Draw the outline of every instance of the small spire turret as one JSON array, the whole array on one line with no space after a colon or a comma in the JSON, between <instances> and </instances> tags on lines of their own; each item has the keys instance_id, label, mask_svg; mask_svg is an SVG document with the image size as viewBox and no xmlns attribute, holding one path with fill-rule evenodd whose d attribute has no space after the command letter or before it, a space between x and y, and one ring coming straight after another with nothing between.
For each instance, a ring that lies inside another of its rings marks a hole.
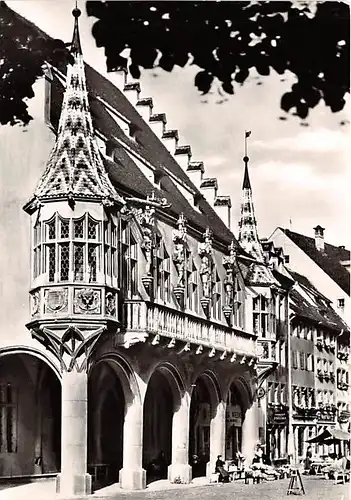
<instances>
[{"instance_id":1,"label":"small spire turret","mask_svg":"<svg viewBox=\"0 0 351 500\"><path fill-rule=\"evenodd\" d=\"M104 166L103 161L95 138L87 91L84 63L80 40L78 19L82 13L76 6L72 12L74 19L74 27L71 48L73 59L73 64L69 64L67 70L66 84L56 140L48 161L47 166L36 188L32 202L35 200L40 202L44 200L65 199L72 205L79 199L91 199L109 204L124 204L124 200L118 195L110 181Z\"/></svg>"},{"instance_id":2,"label":"small spire turret","mask_svg":"<svg viewBox=\"0 0 351 500\"><path fill-rule=\"evenodd\" d=\"M80 42L79 27L78 18L79 18L81 14L81 10L77 7L77 2L76 5L72 12L73 17L75 18L73 35L72 39L71 50L73 54L80 54L82 55L81 43Z\"/></svg>"},{"instance_id":3,"label":"small spire turret","mask_svg":"<svg viewBox=\"0 0 351 500\"><path fill-rule=\"evenodd\" d=\"M252 197L252 191L248 168L249 160L247 152L247 138L251 136L251 131L245 131L245 156L243 157L244 165L244 175L242 187L242 192L241 215L239 223L239 232L238 239L241 245L247 252L251 253L253 257L262 262L264 262L264 256L260 241L258 236L257 225Z\"/></svg>"}]
</instances>

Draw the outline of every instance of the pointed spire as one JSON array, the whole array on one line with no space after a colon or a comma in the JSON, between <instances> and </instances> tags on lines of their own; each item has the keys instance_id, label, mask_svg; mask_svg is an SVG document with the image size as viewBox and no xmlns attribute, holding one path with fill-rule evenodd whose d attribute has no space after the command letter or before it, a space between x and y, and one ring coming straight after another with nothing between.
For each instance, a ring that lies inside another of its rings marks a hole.
<instances>
[{"instance_id":1,"label":"pointed spire","mask_svg":"<svg viewBox=\"0 0 351 500\"><path fill-rule=\"evenodd\" d=\"M124 204L124 200L118 195L111 183L106 172L95 137L89 105L84 66L79 33L78 19L81 13L77 6L72 13L75 18L72 45L73 65L69 64L67 70L66 84L56 140L48 161L47 166L34 193L34 200L40 201L44 199L65 199L74 204L75 199L90 198L97 199L107 203L115 203Z\"/></svg>"},{"instance_id":2,"label":"pointed spire","mask_svg":"<svg viewBox=\"0 0 351 500\"><path fill-rule=\"evenodd\" d=\"M251 132L245 132L245 155L243 159L245 165L244 170L244 175L242 187L242 192L241 215L239 223L239 232L238 239L242 247L255 258L264 263L264 256L262 247L258 236L257 225L252 197L252 192L248 168L249 158L247 155L247 139L251 134Z\"/></svg>"},{"instance_id":3,"label":"pointed spire","mask_svg":"<svg viewBox=\"0 0 351 500\"><path fill-rule=\"evenodd\" d=\"M249 158L248 156L244 156L243 160L245 164L244 173L244 177L243 182L242 189L251 189L251 185L249 176L248 167Z\"/></svg>"},{"instance_id":4,"label":"pointed spire","mask_svg":"<svg viewBox=\"0 0 351 500\"><path fill-rule=\"evenodd\" d=\"M76 5L72 12L73 17L75 18L73 35L72 40L71 50L73 54L82 54L81 44L80 42L79 27L78 18L79 18L81 14L81 10L77 8L77 3L76 1Z\"/></svg>"}]
</instances>

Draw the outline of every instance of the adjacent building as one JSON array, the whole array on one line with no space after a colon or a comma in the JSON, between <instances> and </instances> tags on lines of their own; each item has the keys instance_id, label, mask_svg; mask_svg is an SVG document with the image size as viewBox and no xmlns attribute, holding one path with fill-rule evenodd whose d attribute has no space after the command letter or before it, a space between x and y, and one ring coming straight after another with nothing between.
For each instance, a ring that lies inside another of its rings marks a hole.
<instances>
[{"instance_id":1,"label":"adjacent building","mask_svg":"<svg viewBox=\"0 0 351 500\"><path fill-rule=\"evenodd\" d=\"M333 307L337 312L341 316L347 320L350 316L350 251L343 246L335 246L326 242L324 236L325 229L318 224L314 229L314 238L309 237L288 229L278 227L269 238L275 245L283 248L287 265L309 279L317 289L331 301Z\"/></svg>"}]
</instances>

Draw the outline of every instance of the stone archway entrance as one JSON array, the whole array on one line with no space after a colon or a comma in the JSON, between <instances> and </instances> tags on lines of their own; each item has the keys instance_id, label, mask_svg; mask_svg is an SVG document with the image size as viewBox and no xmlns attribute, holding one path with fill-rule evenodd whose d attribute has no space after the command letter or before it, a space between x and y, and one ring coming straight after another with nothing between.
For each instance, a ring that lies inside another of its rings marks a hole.
<instances>
[{"instance_id":1,"label":"stone archway entrance","mask_svg":"<svg viewBox=\"0 0 351 500\"><path fill-rule=\"evenodd\" d=\"M94 366L89 379L88 400L88 468L93 477L94 487L119 481L119 472L123 465L123 438L125 411L125 401L123 389L117 374L109 362L105 361Z\"/></svg>"},{"instance_id":2,"label":"stone archway entrance","mask_svg":"<svg viewBox=\"0 0 351 500\"><path fill-rule=\"evenodd\" d=\"M58 377L46 363L31 353L8 353L0 357L0 432L1 436L0 445L0 476L19 476L59 472L61 465L61 387Z\"/></svg>"},{"instance_id":3,"label":"stone archway entrance","mask_svg":"<svg viewBox=\"0 0 351 500\"><path fill-rule=\"evenodd\" d=\"M168 468L171 462L172 454L172 426L174 407L175 402L170 383L166 374L161 369L157 369L152 375L149 382L145 398L144 407L143 440L143 466L147 472L147 479L149 482L155 479L160 479L167 478Z\"/></svg>"}]
</instances>

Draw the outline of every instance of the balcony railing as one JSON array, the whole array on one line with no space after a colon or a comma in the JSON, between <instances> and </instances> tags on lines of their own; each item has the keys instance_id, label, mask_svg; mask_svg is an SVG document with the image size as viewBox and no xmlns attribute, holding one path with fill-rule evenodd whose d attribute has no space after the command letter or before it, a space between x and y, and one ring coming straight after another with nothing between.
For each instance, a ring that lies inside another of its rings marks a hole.
<instances>
[{"instance_id":1,"label":"balcony railing","mask_svg":"<svg viewBox=\"0 0 351 500\"><path fill-rule=\"evenodd\" d=\"M125 342L133 342L144 341L149 334L154 334L170 338L178 339L183 341L225 350L231 350L241 354L253 357L256 356L256 336L247 332L215 323L159 304L141 301L130 300L125 302L124 318L125 330L122 334L125 338Z\"/></svg>"}]
</instances>

